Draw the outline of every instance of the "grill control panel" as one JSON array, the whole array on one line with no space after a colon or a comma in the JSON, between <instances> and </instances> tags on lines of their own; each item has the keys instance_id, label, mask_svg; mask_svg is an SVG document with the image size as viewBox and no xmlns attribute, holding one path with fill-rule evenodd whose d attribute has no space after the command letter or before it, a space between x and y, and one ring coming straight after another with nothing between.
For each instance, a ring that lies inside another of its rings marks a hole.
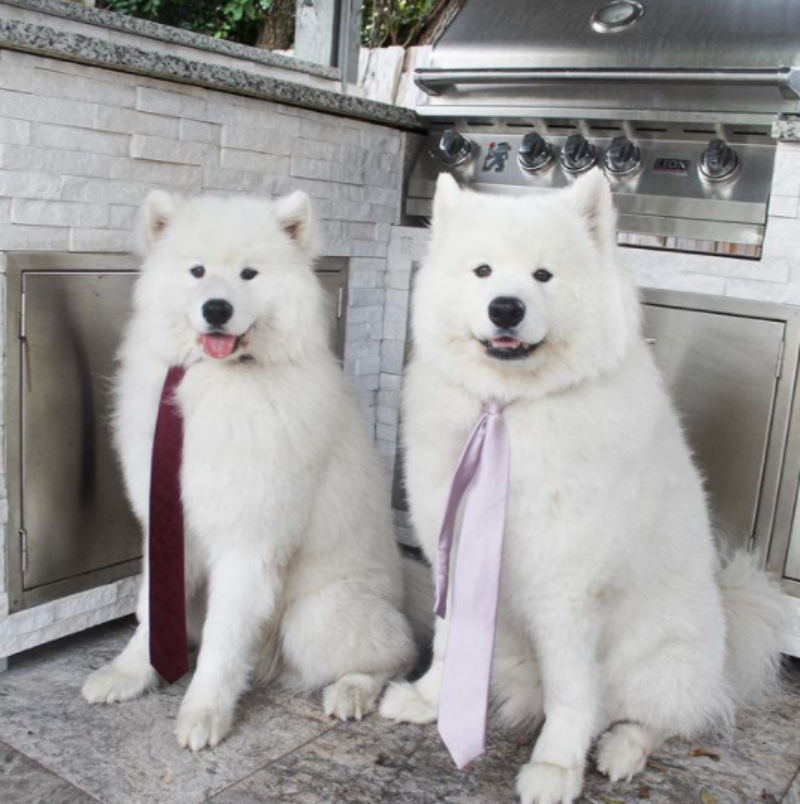
<instances>
[{"instance_id":1,"label":"grill control panel","mask_svg":"<svg viewBox=\"0 0 800 804\"><path fill-rule=\"evenodd\" d=\"M564 188L595 166L604 171L610 182L619 215L619 228L622 242L688 250L758 257L763 239L774 166L775 144L766 127L745 126L741 128L676 123L597 125L578 122L572 124L548 123L527 126L520 123L444 125L433 129L410 177L406 209L409 215L430 216L437 175L445 171L454 175L460 184L480 191L518 195Z\"/></svg>"},{"instance_id":2,"label":"grill control panel","mask_svg":"<svg viewBox=\"0 0 800 804\"><path fill-rule=\"evenodd\" d=\"M721 181L735 178L739 164L739 155L726 141L717 138L710 141L700 155L697 164L701 176L710 181ZM642 167L642 153L640 148L624 134L613 138L604 153L602 163L606 172L616 177L628 176ZM572 175L583 173L599 163L600 149L579 132L568 136L561 147L559 161L563 170ZM556 150L554 143L534 130L523 135L516 149L518 162L523 170L530 172L540 171L552 166L553 155ZM471 139L452 128L441 133L436 153L445 166L458 166L466 162L474 152ZM692 160L658 156L652 168L656 172L687 175ZM489 143L487 157L495 172L500 172L494 164L496 154L501 153L507 155L514 150L512 142L503 141Z\"/></svg>"}]
</instances>

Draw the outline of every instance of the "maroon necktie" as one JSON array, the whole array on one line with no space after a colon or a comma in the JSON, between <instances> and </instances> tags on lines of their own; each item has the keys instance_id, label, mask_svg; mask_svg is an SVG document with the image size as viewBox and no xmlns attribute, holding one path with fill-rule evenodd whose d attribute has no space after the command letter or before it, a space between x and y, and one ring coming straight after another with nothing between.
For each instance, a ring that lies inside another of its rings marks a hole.
<instances>
[{"instance_id":1,"label":"maroon necktie","mask_svg":"<svg viewBox=\"0 0 800 804\"><path fill-rule=\"evenodd\" d=\"M165 381L159 406L152 455L149 520L149 616L150 662L154 669L170 684L181 678L188 670L188 654L185 607L184 550L184 526L180 479L183 442L183 420L174 394L186 371L181 367L170 367Z\"/></svg>"}]
</instances>

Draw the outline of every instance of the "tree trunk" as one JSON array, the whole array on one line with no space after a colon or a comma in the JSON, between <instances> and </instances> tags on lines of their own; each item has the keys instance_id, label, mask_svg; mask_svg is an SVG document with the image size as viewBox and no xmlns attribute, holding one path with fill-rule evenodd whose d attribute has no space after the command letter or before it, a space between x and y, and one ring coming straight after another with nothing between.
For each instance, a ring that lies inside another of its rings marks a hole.
<instances>
[{"instance_id":1,"label":"tree trunk","mask_svg":"<svg viewBox=\"0 0 800 804\"><path fill-rule=\"evenodd\" d=\"M409 45L421 45L432 44L439 35L447 26L455 15L464 5L467 0L437 0L424 24Z\"/></svg>"},{"instance_id":2,"label":"tree trunk","mask_svg":"<svg viewBox=\"0 0 800 804\"><path fill-rule=\"evenodd\" d=\"M287 50L293 48L295 33L295 17L297 0L274 0L264 19L257 43L257 47L272 50Z\"/></svg>"}]
</instances>

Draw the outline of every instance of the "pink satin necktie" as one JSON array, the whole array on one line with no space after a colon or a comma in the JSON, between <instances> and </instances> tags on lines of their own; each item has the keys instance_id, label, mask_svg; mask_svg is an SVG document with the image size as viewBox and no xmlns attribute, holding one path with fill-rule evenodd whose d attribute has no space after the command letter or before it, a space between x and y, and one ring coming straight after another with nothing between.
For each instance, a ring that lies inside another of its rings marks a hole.
<instances>
[{"instance_id":1,"label":"pink satin necktie","mask_svg":"<svg viewBox=\"0 0 800 804\"><path fill-rule=\"evenodd\" d=\"M490 401L469 437L455 469L440 536L437 568L435 614L446 618L451 553L457 516L462 498L465 503L454 568L455 573L438 719L439 732L457 766L461 768L485 752L489 690L499 591L499 583L508 489L510 448L501 405Z\"/></svg>"}]
</instances>

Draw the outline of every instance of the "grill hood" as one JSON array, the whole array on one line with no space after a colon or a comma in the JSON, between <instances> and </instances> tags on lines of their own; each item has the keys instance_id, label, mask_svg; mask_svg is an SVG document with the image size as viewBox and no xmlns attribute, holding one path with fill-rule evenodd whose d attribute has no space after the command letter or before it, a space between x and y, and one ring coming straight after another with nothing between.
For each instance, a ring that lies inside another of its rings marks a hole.
<instances>
[{"instance_id":1,"label":"grill hood","mask_svg":"<svg viewBox=\"0 0 800 804\"><path fill-rule=\"evenodd\" d=\"M430 97L417 111L424 116L578 116L602 118L624 116L630 119L707 119L711 114L719 121L769 123L778 113L800 113L800 2L796 0L592 0L468 0L433 47L431 65L416 72L417 83Z\"/></svg>"}]
</instances>

